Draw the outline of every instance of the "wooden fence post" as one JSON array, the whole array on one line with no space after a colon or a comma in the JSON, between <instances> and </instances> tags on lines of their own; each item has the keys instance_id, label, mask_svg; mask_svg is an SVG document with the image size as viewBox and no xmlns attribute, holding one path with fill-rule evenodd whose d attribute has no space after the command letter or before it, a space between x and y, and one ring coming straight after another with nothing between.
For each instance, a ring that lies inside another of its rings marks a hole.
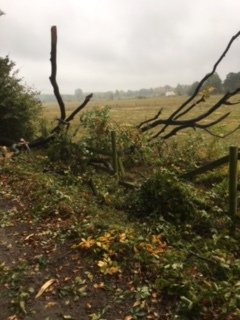
<instances>
[{"instance_id":1,"label":"wooden fence post","mask_svg":"<svg viewBox=\"0 0 240 320\"><path fill-rule=\"evenodd\" d=\"M121 176L124 177L125 175L125 171L124 166L122 160L120 156L118 156L118 165L119 171Z\"/></svg>"},{"instance_id":2,"label":"wooden fence post","mask_svg":"<svg viewBox=\"0 0 240 320\"><path fill-rule=\"evenodd\" d=\"M111 131L111 135L112 151L112 159L113 169L115 174L118 174L118 156L117 152L116 137L116 133L115 131Z\"/></svg>"},{"instance_id":3,"label":"wooden fence post","mask_svg":"<svg viewBox=\"0 0 240 320\"><path fill-rule=\"evenodd\" d=\"M236 224L237 204L237 177L238 171L237 173L238 153L238 147L234 146L230 146L229 149L229 215L232 220L232 231L235 232Z\"/></svg>"}]
</instances>

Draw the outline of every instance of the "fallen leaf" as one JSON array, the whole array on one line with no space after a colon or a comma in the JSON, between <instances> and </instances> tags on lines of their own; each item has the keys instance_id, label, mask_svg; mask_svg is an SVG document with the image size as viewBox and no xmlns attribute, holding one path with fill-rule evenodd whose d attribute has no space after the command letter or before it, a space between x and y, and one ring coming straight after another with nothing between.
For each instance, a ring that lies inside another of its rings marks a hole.
<instances>
[{"instance_id":1,"label":"fallen leaf","mask_svg":"<svg viewBox=\"0 0 240 320\"><path fill-rule=\"evenodd\" d=\"M47 309L55 306L58 304L55 302L51 301L47 303L44 308Z\"/></svg>"},{"instance_id":2,"label":"fallen leaf","mask_svg":"<svg viewBox=\"0 0 240 320\"><path fill-rule=\"evenodd\" d=\"M19 320L19 318L15 315L11 315L13 316L10 316L6 319L9 320Z\"/></svg>"},{"instance_id":3,"label":"fallen leaf","mask_svg":"<svg viewBox=\"0 0 240 320\"><path fill-rule=\"evenodd\" d=\"M49 280L42 285L42 286L39 290L35 297L35 299L39 298L52 284L57 280L55 279L51 279Z\"/></svg>"},{"instance_id":4,"label":"fallen leaf","mask_svg":"<svg viewBox=\"0 0 240 320\"><path fill-rule=\"evenodd\" d=\"M34 236L34 233L31 234L25 237L24 241L28 241L30 238Z\"/></svg>"},{"instance_id":5,"label":"fallen leaf","mask_svg":"<svg viewBox=\"0 0 240 320\"><path fill-rule=\"evenodd\" d=\"M71 279L70 277L65 277L64 280L65 282Z\"/></svg>"},{"instance_id":6,"label":"fallen leaf","mask_svg":"<svg viewBox=\"0 0 240 320\"><path fill-rule=\"evenodd\" d=\"M98 284L97 283L92 286L96 289L100 288L104 288L104 283L102 282Z\"/></svg>"},{"instance_id":7,"label":"fallen leaf","mask_svg":"<svg viewBox=\"0 0 240 320\"><path fill-rule=\"evenodd\" d=\"M135 303L133 305L134 308L140 305L142 303L140 302L142 301L139 300L135 301Z\"/></svg>"},{"instance_id":8,"label":"fallen leaf","mask_svg":"<svg viewBox=\"0 0 240 320\"><path fill-rule=\"evenodd\" d=\"M23 300L22 299L19 303L20 309L24 312L22 313L27 314L27 312L25 306L25 301Z\"/></svg>"}]
</instances>

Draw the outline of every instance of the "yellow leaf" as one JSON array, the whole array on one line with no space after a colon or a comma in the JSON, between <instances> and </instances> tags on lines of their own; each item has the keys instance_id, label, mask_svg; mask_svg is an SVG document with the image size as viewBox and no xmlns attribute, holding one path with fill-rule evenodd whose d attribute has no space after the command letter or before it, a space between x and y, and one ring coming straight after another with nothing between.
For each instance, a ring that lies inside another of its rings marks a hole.
<instances>
[{"instance_id":1,"label":"yellow leaf","mask_svg":"<svg viewBox=\"0 0 240 320\"><path fill-rule=\"evenodd\" d=\"M82 249L86 249L86 250L90 248L95 244L95 240L90 237L89 237L86 239L82 238L81 240L83 240L77 245L73 245L72 248L74 249L78 248Z\"/></svg>"},{"instance_id":2,"label":"yellow leaf","mask_svg":"<svg viewBox=\"0 0 240 320\"><path fill-rule=\"evenodd\" d=\"M20 309L24 312L22 313L27 314L27 312L25 306L25 301L23 300L22 299L19 303Z\"/></svg>"},{"instance_id":3,"label":"yellow leaf","mask_svg":"<svg viewBox=\"0 0 240 320\"><path fill-rule=\"evenodd\" d=\"M97 265L101 268L102 268L107 266L107 263L103 261L99 260L101 261L98 261Z\"/></svg>"},{"instance_id":4,"label":"yellow leaf","mask_svg":"<svg viewBox=\"0 0 240 320\"><path fill-rule=\"evenodd\" d=\"M51 279L49 280L42 285L35 297L35 299L39 298L52 284L57 280L55 279Z\"/></svg>"},{"instance_id":5,"label":"yellow leaf","mask_svg":"<svg viewBox=\"0 0 240 320\"><path fill-rule=\"evenodd\" d=\"M124 243L126 240L126 234L125 233L121 233L120 235L119 233L119 241L120 243Z\"/></svg>"},{"instance_id":6,"label":"yellow leaf","mask_svg":"<svg viewBox=\"0 0 240 320\"><path fill-rule=\"evenodd\" d=\"M11 316L9 316L7 320L19 320L19 318L15 315Z\"/></svg>"},{"instance_id":7,"label":"yellow leaf","mask_svg":"<svg viewBox=\"0 0 240 320\"><path fill-rule=\"evenodd\" d=\"M104 283L102 282L98 284L97 283L92 286L96 289L100 288L104 288Z\"/></svg>"},{"instance_id":8,"label":"yellow leaf","mask_svg":"<svg viewBox=\"0 0 240 320\"><path fill-rule=\"evenodd\" d=\"M55 306L58 304L55 302L51 301L47 303L44 307L44 309L47 309Z\"/></svg>"},{"instance_id":9,"label":"yellow leaf","mask_svg":"<svg viewBox=\"0 0 240 320\"><path fill-rule=\"evenodd\" d=\"M119 267L117 266L112 266L108 271L109 274L111 275L115 273L120 273L121 271Z\"/></svg>"},{"instance_id":10,"label":"yellow leaf","mask_svg":"<svg viewBox=\"0 0 240 320\"><path fill-rule=\"evenodd\" d=\"M141 305L141 301L139 300L135 301L135 303L133 305L134 308L140 306Z\"/></svg>"}]
</instances>

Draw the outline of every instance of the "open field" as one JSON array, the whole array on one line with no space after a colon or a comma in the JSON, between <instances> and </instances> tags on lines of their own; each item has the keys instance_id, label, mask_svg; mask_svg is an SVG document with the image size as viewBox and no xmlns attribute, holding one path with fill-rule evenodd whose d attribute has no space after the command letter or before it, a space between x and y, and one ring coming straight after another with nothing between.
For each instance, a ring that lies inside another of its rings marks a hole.
<instances>
[{"instance_id":1,"label":"open field","mask_svg":"<svg viewBox=\"0 0 240 320\"><path fill-rule=\"evenodd\" d=\"M186 97L157 97L155 98L121 100L99 101L92 101L82 110L80 114L97 108L101 108L104 106L109 106L111 110L110 114L113 120L120 124L129 125L137 125L142 121L154 116L162 107L163 110L161 118L166 118L182 103L188 98ZM227 112L231 111L231 115L221 123L216 126L212 131L218 134L222 133L223 134L233 129L239 125L240 113L240 103L233 106L223 106L216 111L209 119L211 120L216 119ZM59 109L57 104L48 103L50 104L44 104L44 109L43 114L48 123L52 123L53 126L59 114ZM221 96L213 96L208 99L206 103L201 104L191 111L189 117L195 116L213 105ZM223 141L227 144L238 144L238 138L239 134L238 131ZM68 114L73 111L79 104L79 102L71 102L66 104L67 115ZM185 130L178 135L181 136L194 132L191 130ZM73 127L79 123L79 115L73 122ZM232 101L240 101L240 96L236 96ZM209 120L204 120L203 123L207 121Z\"/></svg>"},{"instance_id":2,"label":"open field","mask_svg":"<svg viewBox=\"0 0 240 320\"><path fill-rule=\"evenodd\" d=\"M128 123L134 125L143 120L154 115L162 106L166 106L166 114L174 110L177 105L183 101L185 101L183 97L162 97L158 98L140 99L120 100L96 101L90 102L85 108L82 112L92 110L96 108L100 108L104 106L108 106L111 108L111 112L113 120L122 123ZM49 103L43 105L44 107L44 114L48 120L55 120L59 113L57 102L55 104ZM66 104L67 113L72 112L79 104L79 102L71 102Z\"/></svg>"}]
</instances>

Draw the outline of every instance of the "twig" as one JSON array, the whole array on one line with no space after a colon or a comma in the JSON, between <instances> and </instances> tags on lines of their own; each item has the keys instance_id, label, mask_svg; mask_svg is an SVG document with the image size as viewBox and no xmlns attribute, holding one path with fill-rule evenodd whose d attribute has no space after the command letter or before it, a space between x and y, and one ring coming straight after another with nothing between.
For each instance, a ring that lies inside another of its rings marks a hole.
<instances>
[{"instance_id":1,"label":"twig","mask_svg":"<svg viewBox=\"0 0 240 320\"><path fill-rule=\"evenodd\" d=\"M202 256L196 253L191 250L188 250L189 256L193 256L197 257L197 258L209 263L216 265L218 265L218 262L215 261L208 258Z\"/></svg>"},{"instance_id":2,"label":"twig","mask_svg":"<svg viewBox=\"0 0 240 320\"><path fill-rule=\"evenodd\" d=\"M92 191L92 192L94 196L98 196L99 194L93 181L91 177L87 182Z\"/></svg>"},{"instance_id":3,"label":"twig","mask_svg":"<svg viewBox=\"0 0 240 320\"><path fill-rule=\"evenodd\" d=\"M130 182L124 181L119 181L119 185L121 185L125 187L130 189L134 189L139 188L139 186Z\"/></svg>"},{"instance_id":4,"label":"twig","mask_svg":"<svg viewBox=\"0 0 240 320\"><path fill-rule=\"evenodd\" d=\"M207 129L204 129L206 132L214 137L218 138L222 138L223 139L229 136L234 133L238 130L240 129L240 128L238 125L236 128L224 135L218 135L214 133Z\"/></svg>"},{"instance_id":5,"label":"twig","mask_svg":"<svg viewBox=\"0 0 240 320\"><path fill-rule=\"evenodd\" d=\"M213 121L207 124L201 124L197 123L194 121L190 123L181 124L180 126L176 127L167 134L163 136L162 135L162 139L166 139L165 140L171 137L172 136L176 135L177 132L184 129L189 128L195 129L197 128L202 129L208 132L207 129L208 128L211 126L215 125L220 122L228 116L229 116L230 112L229 112L220 117L216 120ZM157 135L156 135L152 137L152 139L156 138ZM158 132L157 134L159 134Z\"/></svg>"},{"instance_id":6,"label":"twig","mask_svg":"<svg viewBox=\"0 0 240 320\"><path fill-rule=\"evenodd\" d=\"M184 111L176 116L175 119L177 119L191 111L193 108L202 102L205 102L205 99L203 95L202 97L190 106Z\"/></svg>"},{"instance_id":7,"label":"twig","mask_svg":"<svg viewBox=\"0 0 240 320\"><path fill-rule=\"evenodd\" d=\"M151 122L155 120L161 115L163 108L161 108L158 112L153 118L149 119L146 120L142 122L138 125L137 126L136 128L140 129L144 124Z\"/></svg>"}]
</instances>

